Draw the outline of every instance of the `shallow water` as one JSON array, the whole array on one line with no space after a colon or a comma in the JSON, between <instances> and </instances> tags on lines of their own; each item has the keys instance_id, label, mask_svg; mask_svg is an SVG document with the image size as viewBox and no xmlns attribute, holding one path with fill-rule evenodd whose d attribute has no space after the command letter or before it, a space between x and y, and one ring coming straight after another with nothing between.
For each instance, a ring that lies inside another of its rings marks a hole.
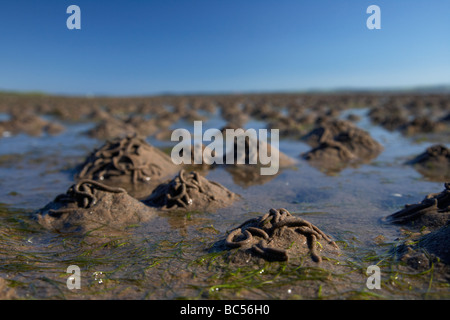
<instances>
[{"instance_id":1,"label":"shallow water","mask_svg":"<svg viewBox=\"0 0 450 320\"><path fill-rule=\"evenodd\" d=\"M208 179L222 184L232 191L241 195L242 199L230 207L213 212L161 213L150 222L113 233L77 235L58 234L46 231L29 219L29 213L44 206L60 193L64 193L73 182L73 170L93 149L102 145L102 141L90 138L83 134L94 125L89 123L66 123L66 131L57 136L32 137L21 135L0 139L0 278L8 279L20 298L133 298L169 299L180 298L317 298L324 280L312 281L301 279L292 280L292 273L280 273L270 282L256 274L251 277L255 282L245 283L248 276L221 269L218 265L206 266L200 263L212 244L223 237L225 233L248 219L263 214L271 208L285 208L294 214L301 215L350 249L342 251L346 259L358 262L355 273L345 280L336 280L334 293L328 292L330 298L351 297L356 293L362 298L371 297L364 287L366 277L359 272L372 263L362 260L360 255L369 253L381 257L395 240L402 236L401 227L383 224L381 219L403 207L407 203L419 202L428 193L441 191L444 183L428 181L411 167L403 164L405 160L424 151L433 141L415 142L397 132L390 132L372 124L367 116L368 109L349 109L340 116L346 117L349 112L361 116L358 126L367 131L384 146L384 151L370 163L344 169L338 175L327 175L312 167L300 158L300 154L310 149L304 142L289 140L280 140L280 150L299 161L294 168L287 169L259 184L250 185L242 183L223 168L212 169L207 175ZM432 286L428 274L406 281L411 286L392 285L391 273L386 269L386 289L381 297L400 298L449 297L448 285L435 281ZM69 291L66 286L68 265L78 265L82 271L82 290ZM205 122L204 128L221 128L226 122L216 117ZM265 124L260 121L250 121L245 128L264 128ZM163 148L174 144L150 139L148 143ZM178 122L172 128L182 127L192 129L192 123ZM269 277L279 264L267 267ZM380 236L384 237L383 246L375 240ZM300 294L306 288L312 289L311 294ZM236 285L235 281L242 281L242 286Z\"/></svg>"}]
</instances>

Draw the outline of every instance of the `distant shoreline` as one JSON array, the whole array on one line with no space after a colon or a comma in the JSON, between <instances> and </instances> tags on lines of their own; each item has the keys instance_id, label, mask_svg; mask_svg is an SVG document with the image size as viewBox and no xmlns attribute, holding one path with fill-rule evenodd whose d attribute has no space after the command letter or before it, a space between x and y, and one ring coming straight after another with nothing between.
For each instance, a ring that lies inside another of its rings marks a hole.
<instances>
[{"instance_id":1,"label":"distant shoreline","mask_svg":"<svg viewBox=\"0 0 450 320\"><path fill-rule=\"evenodd\" d=\"M260 95L274 95L321 94L381 94L385 93L394 94L415 93L426 94L450 94L450 84L448 85L437 85L423 86L403 87L381 88L362 88L348 87L324 89L292 90L285 90L273 91L269 90L251 91L230 91L204 92L200 91L196 92L166 92L142 94L105 94L101 93L97 94L84 94L62 93L54 93L41 91L37 90L27 91L0 89L0 96L4 95L31 96L45 97L43 96L83 98L131 98L154 97L181 96L205 96Z\"/></svg>"}]
</instances>

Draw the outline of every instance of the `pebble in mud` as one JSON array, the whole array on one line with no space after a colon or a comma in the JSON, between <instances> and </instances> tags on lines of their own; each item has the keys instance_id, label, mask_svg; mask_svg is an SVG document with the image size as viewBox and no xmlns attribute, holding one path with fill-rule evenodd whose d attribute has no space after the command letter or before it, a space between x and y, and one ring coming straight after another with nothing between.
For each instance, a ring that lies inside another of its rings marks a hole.
<instances>
[{"instance_id":1,"label":"pebble in mud","mask_svg":"<svg viewBox=\"0 0 450 320\"><path fill-rule=\"evenodd\" d=\"M439 181L446 181L450 180L450 149L449 149L443 145L437 144L429 147L422 153L413 159L406 162L406 164L413 165L416 170L428 178L432 180Z\"/></svg>"},{"instance_id":2,"label":"pebble in mud","mask_svg":"<svg viewBox=\"0 0 450 320\"><path fill-rule=\"evenodd\" d=\"M177 171L177 166L173 164L169 156L158 149L150 145L142 138L132 135L124 138L118 138L108 141L100 148L91 153L80 167L79 172L75 175L75 179L86 179L97 180L112 186L125 188L129 193L138 198L142 198L148 196L157 185L165 178L173 174Z\"/></svg>"},{"instance_id":3,"label":"pebble in mud","mask_svg":"<svg viewBox=\"0 0 450 320\"><path fill-rule=\"evenodd\" d=\"M54 200L43 208L35 212L33 216L42 225L46 228L61 231L81 231L90 230L101 226L122 227L128 225L146 221L155 215L155 211L129 195L124 189L111 187L92 180L82 180L71 186L65 194L58 195Z\"/></svg>"},{"instance_id":4,"label":"pebble in mud","mask_svg":"<svg viewBox=\"0 0 450 320\"><path fill-rule=\"evenodd\" d=\"M306 254L310 256L313 262L320 263L322 258L319 252L335 253L339 252L338 246L322 231L317 227L309 222L299 217L293 216L290 212L285 209L279 209L277 210L272 208L268 213L260 217L248 220L235 229L230 232L224 241L216 245L229 249L238 248L245 254L240 257L245 260L247 255L262 258L269 261L285 261L294 256L300 257Z\"/></svg>"},{"instance_id":5,"label":"pebble in mud","mask_svg":"<svg viewBox=\"0 0 450 320\"><path fill-rule=\"evenodd\" d=\"M188 173L183 168L175 178L159 185L145 201L147 205L165 210L180 209L186 210L207 209L214 209L228 206L232 204L239 196L218 183L208 180L195 171Z\"/></svg>"},{"instance_id":6,"label":"pebble in mud","mask_svg":"<svg viewBox=\"0 0 450 320\"><path fill-rule=\"evenodd\" d=\"M420 228L424 226L434 229L445 225L450 222L450 183L445 183L445 188L442 192L429 194L420 203L414 204L407 204L402 210L398 211L387 217L384 219L388 222L396 224L403 224Z\"/></svg>"}]
</instances>

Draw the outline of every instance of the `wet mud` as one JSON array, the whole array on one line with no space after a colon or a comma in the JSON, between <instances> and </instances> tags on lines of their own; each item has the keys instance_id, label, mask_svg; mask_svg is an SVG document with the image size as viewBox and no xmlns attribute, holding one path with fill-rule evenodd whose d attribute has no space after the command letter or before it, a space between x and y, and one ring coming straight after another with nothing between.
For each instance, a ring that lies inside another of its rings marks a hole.
<instances>
[{"instance_id":1,"label":"wet mud","mask_svg":"<svg viewBox=\"0 0 450 320\"><path fill-rule=\"evenodd\" d=\"M55 135L59 134L65 130L64 126L56 122L46 120L39 116L31 112L19 113L21 112L14 112L10 115L10 119L5 121L0 121L0 137L6 137L23 133L32 136L40 136L44 134Z\"/></svg>"},{"instance_id":2,"label":"wet mud","mask_svg":"<svg viewBox=\"0 0 450 320\"><path fill-rule=\"evenodd\" d=\"M135 135L130 135L123 138L116 138L108 141L100 148L91 153L80 167L77 174L75 175L75 179L86 179L97 180L112 186L122 187L138 198L144 198L149 195L158 184L164 179L174 174L178 168L173 163L170 157L157 148L150 145L142 138Z\"/></svg>"},{"instance_id":3,"label":"wet mud","mask_svg":"<svg viewBox=\"0 0 450 320\"><path fill-rule=\"evenodd\" d=\"M80 98L5 94L0 96L1 129L0 150L0 239L0 299L442 299L449 299L448 213L448 150L450 101L447 94L379 93L280 94ZM280 130L280 163L277 175L261 176L261 163L250 164L251 153L243 153L244 164L185 166L173 165L168 154L175 143L169 139L175 128L192 128L193 120L204 120L204 128L267 128ZM66 285L68 265L78 265L82 271L82 291L69 291ZM381 290L367 288L367 266L378 265L382 273ZM435 169L432 177L422 168Z\"/></svg>"},{"instance_id":4,"label":"wet mud","mask_svg":"<svg viewBox=\"0 0 450 320\"><path fill-rule=\"evenodd\" d=\"M440 144L436 144L429 147L422 153L418 155L414 158L406 162L408 164L413 166L419 172L430 179L437 181L450 181L450 150L445 146Z\"/></svg>"},{"instance_id":5,"label":"wet mud","mask_svg":"<svg viewBox=\"0 0 450 320\"><path fill-rule=\"evenodd\" d=\"M302 256L309 255L314 262L319 263L323 260L318 252L339 251L339 247L324 233L319 228L307 221L299 217L292 216L290 212L285 209L270 209L270 212L258 218L253 218L243 223L237 228L231 231L223 242L216 245L229 249L238 248L243 252L238 255L233 254L233 260L248 263L249 258L248 255L264 259L270 261L287 261L291 255Z\"/></svg>"},{"instance_id":6,"label":"wet mud","mask_svg":"<svg viewBox=\"0 0 450 320\"><path fill-rule=\"evenodd\" d=\"M87 134L91 137L99 139L111 139L119 137L124 137L132 135L136 135L148 137L154 134L158 131L158 127L155 123L155 119L150 119L148 120L138 116L134 116L127 119L123 120L110 116L107 116L102 118L101 122L95 127L89 130Z\"/></svg>"},{"instance_id":7,"label":"wet mud","mask_svg":"<svg viewBox=\"0 0 450 320\"><path fill-rule=\"evenodd\" d=\"M428 194L420 203L414 204L409 204L405 205L404 209L394 213L386 218L387 222L399 224L406 224L412 226L421 228L421 227L425 226L429 228L435 228L447 225L450 221L450 183L445 183L445 189L441 192Z\"/></svg>"},{"instance_id":8,"label":"wet mud","mask_svg":"<svg viewBox=\"0 0 450 320\"><path fill-rule=\"evenodd\" d=\"M147 221L155 215L155 212L136 199L127 194L126 189L110 187L93 180L84 179L71 186L65 194L58 195L54 200L43 208L34 213L34 218L45 228L61 232L84 232L105 226L118 228Z\"/></svg>"},{"instance_id":9,"label":"wet mud","mask_svg":"<svg viewBox=\"0 0 450 320\"><path fill-rule=\"evenodd\" d=\"M304 140L314 148L303 154L302 157L325 171L332 172L338 171L349 165L356 165L361 163L368 162L375 158L383 149L382 145L372 138L369 133L355 126L350 122L342 120L326 121L303 137Z\"/></svg>"},{"instance_id":10,"label":"wet mud","mask_svg":"<svg viewBox=\"0 0 450 320\"><path fill-rule=\"evenodd\" d=\"M445 189L441 192L427 195L424 200L417 204L406 205L405 208L387 217L385 221L392 223L406 225L413 230L419 230L419 232L411 233L407 239L393 251L395 256L401 261L405 262L408 266L422 271L431 268L436 268L449 279L450 275L450 249L449 245L450 235L450 184L446 182Z\"/></svg>"},{"instance_id":11,"label":"wet mud","mask_svg":"<svg viewBox=\"0 0 450 320\"><path fill-rule=\"evenodd\" d=\"M159 185L145 201L147 205L165 210L181 209L190 210L210 210L228 206L235 201L239 199L239 195L232 192L219 183L208 180L195 171L188 173L182 169L175 178Z\"/></svg>"}]
</instances>

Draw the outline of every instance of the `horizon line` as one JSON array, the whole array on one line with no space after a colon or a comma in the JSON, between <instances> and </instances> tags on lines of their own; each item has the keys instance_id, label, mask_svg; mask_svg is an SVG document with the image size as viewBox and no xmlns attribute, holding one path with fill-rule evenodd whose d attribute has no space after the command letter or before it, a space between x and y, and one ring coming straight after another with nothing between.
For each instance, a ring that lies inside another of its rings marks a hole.
<instances>
[{"instance_id":1,"label":"horizon line","mask_svg":"<svg viewBox=\"0 0 450 320\"><path fill-rule=\"evenodd\" d=\"M450 93L450 83L446 84L425 85L404 86L392 87L363 87L347 86L328 88L321 88L272 90L267 89L255 90L244 90L202 91L201 90L195 91L162 91L155 93L117 94L105 93L78 93L48 92L40 90L22 90L6 89L0 88L0 95L10 94L14 95L35 96L75 97L83 98L128 97L150 97L173 96L204 96L227 95L254 95L277 94L307 94L330 93L374 93L389 92L393 93L412 92L416 91L422 93L432 92L433 93Z\"/></svg>"}]
</instances>

